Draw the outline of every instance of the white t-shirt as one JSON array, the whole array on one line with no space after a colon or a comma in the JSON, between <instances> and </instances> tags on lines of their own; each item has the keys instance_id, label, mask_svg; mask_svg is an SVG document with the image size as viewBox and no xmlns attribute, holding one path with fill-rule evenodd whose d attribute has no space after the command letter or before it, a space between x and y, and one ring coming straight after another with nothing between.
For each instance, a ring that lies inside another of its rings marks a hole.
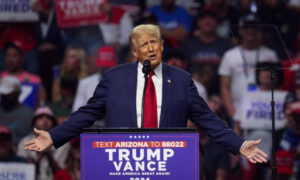
<instances>
[{"instance_id":1,"label":"white t-shirt","mask_svg":"<svg viewBox=\"0 0 300 180\"><path fill-rule=\"evenodd\" d=\"M237 107L244 94L244 93L248 91L248 84L256 84L256 80L255 73L256 62L277 62L278 58L275 52L267 47L261 46L255 50L246 50L240 47L242 46L237 46L227 51L226 51L222 59L218 72L218 74L222 76L226 76L231 78L231 92L235 108Z\"/></svg>"},{"instance_id":2,"label":"white t-shirt","mask_svg":"<svg viewBox=\"0 0 300 180\"><path fill-rule=\"evenodd\" d=\"M294 7L300 6L300 1L298 0L291 0L287 3L291 6L295 6Z\"/></svg>"},{"instance_id":3,"label":"white t-shirt","mask_svg":"<svg viewBox=\"0 0 300 180\"><path fill-rule=\"evenodd\" d=\"M128 45L129 41L129 35L133 27L133 23L129 13L126 12L121 19L119 24L109 23L103 23L99 24L99 27L102 33L104 40L105 43L107 44L111 44L118 43L123 46L124 46Z\"/></svg>"},{"instance_id":4,"label":"white t-shirt","mask_svg":"<svg viewBox=\"0 0 300 180\"><path fill-rule=\"evenodd\" d=\"M75 96L73 105L72 110L73 112L77 110L82 106L86 105L88 101L93 95L94 92L96 88L99 83L102 76L100 73L96 73L96 74L91 75L79 81L78 88L77 86L76 96Z\"/></svg>"},{"instance_id":5,"label":"white t-shirt","mask_svg":"<svg viewBox=\"0 0 300 180\"><path fill-rule=\"evenodd\" d=\"M208 97L207 92L205 88L201 83L194 79L193 80L199 94L204 100L206 103L208 99Z\"/></svg>"}]
</instances>

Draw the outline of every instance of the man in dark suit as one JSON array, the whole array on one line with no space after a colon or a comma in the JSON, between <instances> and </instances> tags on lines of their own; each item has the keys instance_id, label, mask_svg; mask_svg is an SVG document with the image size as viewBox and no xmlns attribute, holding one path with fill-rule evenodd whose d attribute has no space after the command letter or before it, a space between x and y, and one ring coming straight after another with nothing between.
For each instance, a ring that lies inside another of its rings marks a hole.
<instances>
[{"instance_id":1,"label":"man in dark suit","mask_svg":"<svg viewBox=\"0 0 300 180\"><path fill-rule=\"evenodd\" d=\"M41 151L46 151L52 144L57 148L74 137L79 135L83 128L91 126L95 120L99 119L105 115L108 127L143 127L159 128L168 127L187 127L187 119L191 119L194 123L203 128L207 134L213 138L218 143L222 144L225 149L235 154L240 153L252 162L266 162L267 155L255 146L261 141L245 141L240 137L235 134L209 109L207 105L199 95L190 75L180 69L166 65L162 61L163 41L161 38L159 27L154 25L141 25L134 28L131 33L130 38L132 53L139 61L135 63L118 66L106 72L102 80L97 87L92 98L88 102L88 104L80 108L77 112L73 113L68 121L48 132L35 129L38 137L24 144L26 150ZM141 109L144 79L142 71L143 64L146 60L150 60L151 64L151 71L148 78L145 99L144 118L141 118ZM152 86L151 90L147 89Z\"/></svg>"}]
</instances>

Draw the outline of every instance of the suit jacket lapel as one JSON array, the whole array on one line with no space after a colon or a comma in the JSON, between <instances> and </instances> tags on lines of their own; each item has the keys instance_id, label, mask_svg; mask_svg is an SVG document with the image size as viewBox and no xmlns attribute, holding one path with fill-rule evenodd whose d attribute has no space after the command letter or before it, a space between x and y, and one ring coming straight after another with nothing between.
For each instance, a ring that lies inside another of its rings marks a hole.
<instances>
[{"instance_id":1,"label":"suit jacket lapel","mask_svg":"<svg viewBox=\"0 0 300 180\"><path fill-rule=\"evenodd\" d=\"M172 81L171 77L170 72L167 65L164 63L163 62L162 73L163 77L163 81L162 100L162 105L161 109L160 122L159 127L166 126L167 122L166 113L170 96L170 92Z\"/></svg>"},{"instance_id":2,"label":"suit jacket lapel","mask_svg":"<svg viewBox=\"0 0 300 180\"><path fill-rule=\"evenodd\" d=\"M131 120L132 120L134 125L137 127L137 123L136 106L136 97L137 79L137 63L135 63L127 69L127 73L125 77L125 87L127 95L128 101L128 103L130 111L132 117Z\"/></svg>"}]
</instances>

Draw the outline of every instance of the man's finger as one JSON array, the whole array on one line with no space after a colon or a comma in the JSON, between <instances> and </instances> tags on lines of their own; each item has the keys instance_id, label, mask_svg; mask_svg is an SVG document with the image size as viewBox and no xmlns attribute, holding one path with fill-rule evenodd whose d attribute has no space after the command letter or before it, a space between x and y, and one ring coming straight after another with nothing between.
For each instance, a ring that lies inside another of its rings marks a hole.
<instances>
[{"instance_id":1,"label":"man's finger","mask_svg":"<svg viewBox=\"0 0 300 180\"><path fill-rule=\"evenodd\" d=\"M254 163L255 165L256 161L252 158L247 159L252 163Z\"/></svg>"},{"instance_id":2,"label":"man's finger","mask_svg":"<svg viewBox=\"0 0 300 180\"><path fill-rule=\"evenodd\" d=\"M253 142L257 145L260 144L262 140L261 138L255 141Z\"/></svg>"},{"instance_id":3,"label":"man's finger","mask_svg":"<svg viewBox=\"0 0 300 180\"><path fill-rule=\"evenodd\" d=\"M255 161L259 162L260 163L264 162L263 161L257 154L256 156L254 156Z\"/></svg>"},{"instance_id":4,"label":"man's finger","mask_svg":"<svg viewBox=\"0 0 300 180\"><path fill-rule=\"evenodd\" d=\"M34 129L34 133L39 135L42 131L35 128Z\"/></svg>"},{"instance_id":5,"label":"man's finger","mask_svg":"<svg viewBox=\"0 0 300 180\"><path fill-rule=\"evenodd\" d=\"M268 158L268 155L263 151L259 149L257 149L258 154L264 157L264 158Z\"/></svg>"},{"instance_id":6,"label":"man's finger","mask_svg":"<svg viewBox=\"0 0 300 180\"><path fill-rule=\"evenodd\" d=\"M267 163L267 159L266 159L263 157L259 155L257 155L257 159L258 157L262 162Z\"/></svg>"},{"instance_id":7,"label":"man's finger","mask_svg":"<svg viewBox=\"0 0 300 180\"><path fill-rule=\"evenodd\" d=\"M38 147L34 144L32 145L31 145L27 147L25 147L25 150L35 150L36 147Z\"/></svg>"},{"instance_id":8,"label":"man's finger","mask_svg":"<svg viewBox=\"0 0 300 180\"><path fill-rule=\"evenodd\" d=\"M24 146L28 146L35 143L35 139L28 141L24 143Z\"/></svg>"},{"instance_id":9,"label":"man's finger","mask_svg":"<svg viewBox=\"0 0 300 180\"><path fill-rule=\"evenodd\" d=\"M256 157L257 157L263 161L263 162L267 163L267 158L266 158L260 154L257 154Z\"/></svg>"}]
</instances>

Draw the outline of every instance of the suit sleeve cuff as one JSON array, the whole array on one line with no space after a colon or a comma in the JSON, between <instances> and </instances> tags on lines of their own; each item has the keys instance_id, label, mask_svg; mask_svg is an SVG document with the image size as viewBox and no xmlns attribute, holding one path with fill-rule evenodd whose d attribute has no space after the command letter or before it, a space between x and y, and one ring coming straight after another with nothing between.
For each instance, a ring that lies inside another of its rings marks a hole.
<instances>
[{"instance_id":1,"label":"suit sleeve cuff","mask_svg":"<svg viewBox=\"0 0 300 180\"><path fill-rule=\"evenodd\" d=\"M244 141L242 145L240 147L239 151L241 151L241 150L244 146L246 143L246 141Z\"/></svg>"}]
</instances>

